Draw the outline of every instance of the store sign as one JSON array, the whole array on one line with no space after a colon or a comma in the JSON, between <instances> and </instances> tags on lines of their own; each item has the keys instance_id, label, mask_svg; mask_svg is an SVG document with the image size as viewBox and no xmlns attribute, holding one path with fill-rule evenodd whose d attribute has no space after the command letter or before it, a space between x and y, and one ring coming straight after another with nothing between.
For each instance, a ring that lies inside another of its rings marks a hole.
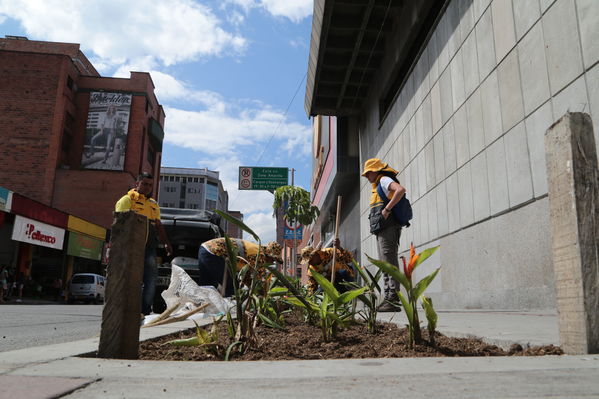
<instances>
[{"instance_id":1,"label":"store sign","mask_svg":"<svg viewBox=\"0 0 599 399\"><path fill-rule=\"evenodd\" d=\"M63 248L65 230L63 229L17 215L15 217L12 239L14 240L52 248L59 249Z\"/></svg>"},{"instance_id":2,"label":"store sign","mask_svg":"<svg viewBox=\"0 0 599 399\"><path fill-rule=\"evenodd\" d=\"M11 208L12 196L12 192L2 187L0 187L0 211L3 211L10 212Z\"/></svg>"},{"instance_id":3,"label":"store sign","mask_svg":"<svg viewBox=\"0 0 599 399\"><path fill-rule=\"evenodd\" d=\"M69 236L67 250L68 255L80 257L95 260L101 260L103 246L104 242L85 235L74 232L69 232Z\"/></svg>"}]
</instances>

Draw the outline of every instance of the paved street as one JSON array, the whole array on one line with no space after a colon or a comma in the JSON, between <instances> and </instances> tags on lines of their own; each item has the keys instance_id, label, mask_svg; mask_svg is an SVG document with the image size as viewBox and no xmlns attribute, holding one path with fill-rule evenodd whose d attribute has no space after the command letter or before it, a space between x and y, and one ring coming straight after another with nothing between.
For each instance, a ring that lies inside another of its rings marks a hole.
<instances>
[{"instance_id":1,"label":"paved street","mask_svg":"<svg viewBox=\"0 0 599 399\"><path fill-rule=\"evenodd\" d=\"M102 305L85 305L49 304L43 305L9 304L0 306L0 352L45 345L68 342L95 337L100 334Z\"/></svg>"}]
</instances>

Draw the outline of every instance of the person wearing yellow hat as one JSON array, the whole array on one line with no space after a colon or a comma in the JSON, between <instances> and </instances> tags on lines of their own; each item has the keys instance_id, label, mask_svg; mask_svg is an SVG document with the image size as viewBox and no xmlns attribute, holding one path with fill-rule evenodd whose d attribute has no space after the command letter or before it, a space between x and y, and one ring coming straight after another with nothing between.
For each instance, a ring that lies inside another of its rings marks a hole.
<instances>
[{"instance_id":1,"label":"person wearing yellow hat","mask_svg":"<svg viewBox=\"0 0 599 399\"><path fill-rule=\"evenodd\" d=\"M369 219L370 225L370 232L376 236L379 259L387 262L399 268L398 252L401 233L401 225L394 219L391 209L405 196L406 190L397 179L398 172L379 159L374 158L366 160L362 174L372 184ZM377 310L384 312L401 311L397 293L400 288L400 284L385 272L384 277L384 300ZM388 200L384 201L379 194L379 185Z\"/></svg>"},{"instance_id":2,"label":"person wearing yellow hat","mask_svg":"<svg viewBox=\"0 0 599 399\"><path fill-rule=\"evenodd\" d=\"M228 256L226 245L226 241L224 237L220 237L205 242L201 244L198 254L198 265L200 273L199 279L201 285L211 285L216 288L223 283L224 272L225 268L225 260ZM282 263L281 250L281 246L275 242L271 242L264 246L260 246L256 243L240 239L231 238L231 245L236 249L239 257L236 267L238 271L247 264L253 267L256 263L260 266L268 265L277 262ZM226 285L224 296L231 296L233 293L233 282L229 275Z\"/></svg>"},{"instance_id":3,"label":"person wearing yellow hat","mask_svg":"<svg viewBox=\"0 0 599 399\"><path fill-rule=\"evenodd\" d=\"M312 271L315 271L322 275L326 278L330 280L331 276L332 262L334 251L336 251L335 262L335 288L341 293L348 289L342 283L354 281L354 272L352 267L353 257L351 253L341 247L338 237L334 242L334 247L321 249L316 249L310 246L304 247L301 252L301 257L302 263L308 263L308 281L307 288L309 293L314 293L318 288L318 284L312 275Z\"/></svg>"}]
</instances>

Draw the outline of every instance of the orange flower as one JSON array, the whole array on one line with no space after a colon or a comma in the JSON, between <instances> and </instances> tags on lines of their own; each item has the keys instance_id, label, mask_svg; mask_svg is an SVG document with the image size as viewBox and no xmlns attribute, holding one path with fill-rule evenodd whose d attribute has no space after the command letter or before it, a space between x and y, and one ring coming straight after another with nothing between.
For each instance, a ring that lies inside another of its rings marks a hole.
<instances>
[{"instance_id":1,"label":"orange flower","mask_svg":"<svg viewBox=\"0 0 599 399\"><path fill-rule=\"evenodd\" d=\"M411 273L408 269L406 262L406 260L404 256L402 256L400 257L403 263L403 267L404 273L409 280L411 277Z\"/></svg>"},{"instance_id":2,"label":"orange flower","mask_svg":"<svg viewBox=\"0 0 599 399\"><path fill-rule=\"evenodd\" d=\"M406 266L406 261L404 257L402 255L402 260L404 264L404 273L409 280L411 280L412 273L416 263L419 257L419 253L417 255L414 247L412 242L410 248L410 259L408 264Z\"/></svg>"}]
</instances>

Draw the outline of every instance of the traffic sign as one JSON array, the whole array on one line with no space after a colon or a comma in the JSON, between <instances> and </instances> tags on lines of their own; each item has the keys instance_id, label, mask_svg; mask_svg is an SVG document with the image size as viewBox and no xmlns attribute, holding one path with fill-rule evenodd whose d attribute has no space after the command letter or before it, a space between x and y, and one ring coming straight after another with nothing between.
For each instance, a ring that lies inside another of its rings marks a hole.
<instances>
[{"instance_id":1,"label":"traffic sign","mask_svg":"<svg viewBox=\"0 0 599 399\"><path fill-rule=\"evenodd\" d=\"M288 168L274 167L253 167L241 166L239 169L239 190L273 190L281 186L288 185Z\"/></svg>"},{"instance_id":2,"label":"traffic sign","mask_svg":"<svg viewBox=\"0 0 599 399\"><path fill-rule=\"evenodd\" d=\"M292 224L292 223L285 219L285 221L283 239L291 239L302 240L303 226L301 225L297 222Z\"/></svg>"}]
</instances>

